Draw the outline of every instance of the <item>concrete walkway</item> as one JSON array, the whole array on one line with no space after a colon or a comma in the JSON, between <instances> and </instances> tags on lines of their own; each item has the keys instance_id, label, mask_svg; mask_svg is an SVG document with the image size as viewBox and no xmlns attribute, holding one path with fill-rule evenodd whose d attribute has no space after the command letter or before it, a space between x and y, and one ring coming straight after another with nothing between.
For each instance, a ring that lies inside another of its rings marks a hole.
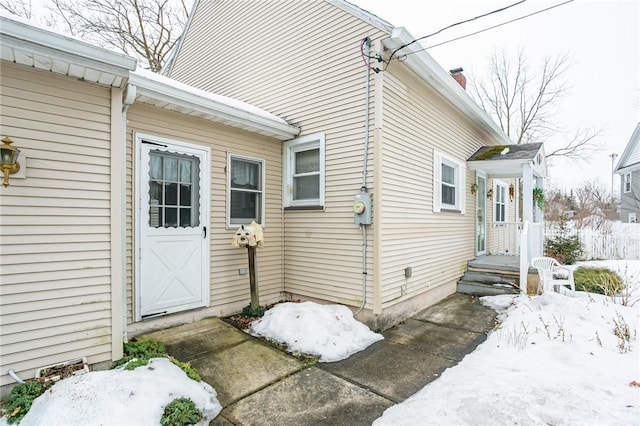
<instances>
[{"instance_id":1,"label":"concrete walkway","mask_svg":"<svg viewBox=\"0 0 640 426\"><path fill-rule=\"evenodd\" d=\"M369 425L389 407L404 400L438 377L446 369L453 366L485 340L487 332L494 327L496 313L467 295L454 294L438 304L423 311L401 324L382 333L386 338L345 360L332 363L321 363L311 366L239 330L216 317L148 334L140 338L158 340L164 343L169 354L183 361L189 361L199 372L204 380L216 389L223 411L209 424L214 425Z\"/></svg>"}]
</instances>

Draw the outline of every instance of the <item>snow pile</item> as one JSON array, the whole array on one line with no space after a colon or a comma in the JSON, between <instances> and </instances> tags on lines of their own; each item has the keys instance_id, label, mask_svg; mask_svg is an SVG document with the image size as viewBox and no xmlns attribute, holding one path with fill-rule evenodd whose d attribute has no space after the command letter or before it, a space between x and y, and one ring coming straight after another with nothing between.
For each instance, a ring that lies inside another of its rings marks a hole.
<instances>
[{"instance_id":1,"label":"snow pile","mask_svg":"<svg viewBox=\"0 0 640 426\"><path fill-rule=\"evenodd\" d=\"M573 297L547 291L542 296L496 296L483 298L484 303L501 312L502 325L490 334L487 340L455 367L444 372L442 376L402 403L388 409L375 425L443 424L476 425L490 424L619 425L637 424L640 414L640 387L635 386L640 380L637 333L639 309L616 304L602 296L578 292ZM629 330L629 341L616 336L614 332L623 333L626 326Z\"/></svg>"},{"instance_id":2,"label":"snow pile","mask_svg":"<svg viewBox=\"0 0 640 426\"><path fill-rule=\"evenodd\" d=\"M382 335L371 331L367 326L355 320L351 311L347 307L339 305L322 305L311 302L301 303L283 303L275 306L266 312L263 318L254 322L249 331L253 336L261 336L287 345L289 351L293 353L301 353L321 356L319 362L333 362L348 358L351 355L364 349L375 342L383 339Z\"/></svg>"},{"instance_id":3,"label":"snow pile","mask_svg":"<svg viewBox=\"0 0 640 426\"><path fill-rule=\"evenodd\" d=\"M165 358L155 358L150 360L148 365L130 371L119 368L113 370L92 372L82 375L72 376L59 382L35 400L30 410L20 423L20 426L39 425L133 425L159 425L165 406L175 399L182 397L190 398L203 413L203 420L198 424L207 425L222 409L214 389L205 382L196 382L187 377L183 371ZM0 425L6 425L6 416L0 419Z\"/></svg>"}]
</instances>

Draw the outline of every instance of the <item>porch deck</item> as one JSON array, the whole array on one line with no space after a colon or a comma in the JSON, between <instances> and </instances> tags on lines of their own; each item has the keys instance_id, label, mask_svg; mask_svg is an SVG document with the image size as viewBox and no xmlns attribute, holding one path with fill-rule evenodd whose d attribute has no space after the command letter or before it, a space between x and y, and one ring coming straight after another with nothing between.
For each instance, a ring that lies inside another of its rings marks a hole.
<instances>
[{"instance_id":1,"label":"porch deck","mask_svg":"<svg viewBox=\"0 0 640 426\"><path fill-rule=\"evenodd\" d=\"M481 269L501 271L519 272L519 268L520 256L492 255L485 255L483 256L479 256L472 260L468 261L468 266L475 269ZM532 272L535 273L535 268Z\"/></svg>"}]
</instances>

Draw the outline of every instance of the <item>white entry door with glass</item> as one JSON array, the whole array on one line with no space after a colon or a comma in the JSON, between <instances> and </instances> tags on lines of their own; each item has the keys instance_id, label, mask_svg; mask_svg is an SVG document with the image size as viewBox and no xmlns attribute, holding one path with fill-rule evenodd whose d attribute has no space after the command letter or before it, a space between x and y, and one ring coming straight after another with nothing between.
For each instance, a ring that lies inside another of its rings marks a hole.
<instances>
[{"instance_id":1,"label":"white entry door with glass","mask_svg":"<svg viewBox=\"0 0 640 426\"><path fill-rule=\"evenodd\" d=\"M476 179L476 255L486 255L486 175L477 172Z\"/></svg>"},{"instance_id":2,"label":"white entry door with glass","mask_svg":"<svg viewBox=\"0 0 640 426\"><path fill-rule=\"evenodd\" d=\"M137 136L138 155L136 227L137 231L136 319L140 320L171 313L208 306L209 302L209 238L208 233L209 211L209 169L210 153L209 148L157 138Z\"/></svg>"}]
</instances>

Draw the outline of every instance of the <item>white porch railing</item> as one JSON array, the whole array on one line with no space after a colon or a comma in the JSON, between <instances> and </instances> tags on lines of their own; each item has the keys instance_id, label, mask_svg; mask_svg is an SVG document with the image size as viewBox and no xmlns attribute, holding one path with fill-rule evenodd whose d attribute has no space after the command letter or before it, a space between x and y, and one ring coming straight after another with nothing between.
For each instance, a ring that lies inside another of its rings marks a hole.
<instances>
[{"instance_id":1,"label":"white porch railing","mask_svg":"<svg viewBox=\"0 0 640 426\"><path fill-rule=\"evenodd\" d=\"M501 255L516 256L520 254L520 234L523 228L523 222L493 222L491 225L488 250L491 255Z\"/></svg>"}]
</instances>

